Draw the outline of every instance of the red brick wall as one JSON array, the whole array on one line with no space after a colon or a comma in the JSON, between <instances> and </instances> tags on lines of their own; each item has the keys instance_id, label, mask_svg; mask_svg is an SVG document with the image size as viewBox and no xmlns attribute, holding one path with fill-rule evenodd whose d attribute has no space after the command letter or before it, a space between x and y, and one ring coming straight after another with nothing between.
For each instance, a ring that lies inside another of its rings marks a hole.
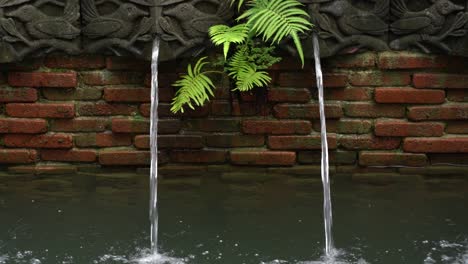
<instances>
[{"instance_id":1,"label":"red brick wall","mask_svg":"<svg viewBox=\"0 0 468 264\"><path fill-rule=\"evenodd\" d=\"M149 163L149 109L150 95L148 62L120 58L82 57L54 57L12 65L1 65L0 88L0 166L18 172L65 172L96 166L127 166L146 167ZM362 170L366 167L379 166L427 166L443 163L468 163L468 58L432 56L400 52L396 53L371 53L343 56L324 60L329 142L332 163L339 169ZM181 115L172 115L169 110L174 91L170 85L178 75L175 63L165 63L160 66L160 162L164 164L197 164L210 165L223 164L256 166L300 166L320 163L320 143L317 98L314 73L310 63L302 70L295 59L287 59L272 70L273 82L266 93L238 94L229 92L227 81L220 81L214 100L204 107Z\"/></svg>"}]
</instances>

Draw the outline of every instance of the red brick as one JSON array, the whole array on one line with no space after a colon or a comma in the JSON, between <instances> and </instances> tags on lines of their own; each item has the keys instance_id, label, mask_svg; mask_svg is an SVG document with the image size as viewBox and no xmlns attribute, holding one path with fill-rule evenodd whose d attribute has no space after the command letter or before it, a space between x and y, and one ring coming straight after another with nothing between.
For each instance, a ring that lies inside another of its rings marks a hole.
<instances>
[{"instance_id":1,"label":"red brick","mask_svg":"<svg viewBox=\"0 0 468 264\"><path fill-rule=\"evenodd\" d=\"M464 104L449 104L451 105L433 106L421 106L409 107L408 117L412 120L468 120L468 105Z\"/></svg>"},{"instance_id":2,"label":"red brick","mask_svg":"<svg viewBox=\"0 0 468 264\"><path fill-rule=\"evenodd\" d=\"M357 72L353 74L350 78L350 84L358 86L397 86L408 85L412 82L409 73L401 72L382 72L366 71L364 72Z\"/></svg>"},{"instance_id":3,"label":"red brick","mask_svg":"<svg viewBox=\"0 0 468 264\"><path fill-rule=\"evenodd\" d=\"M314 72L282 72L279 76L279 85L283 87L306 87L304 88L312 87L316 87L316 78ZM323 80L324 82L324 87L329 88L345 87L349 77L345 74L324 74Z\"/></svg>"},{"instance_id":4,"label":"red brick","mask_svg":"<svg viewBox=\"0 0 468 264\"><path fill-rule=\"evenodd\" d=\"M150 124L149 120L131 119L114 118L113 120L112 118L112 131L116 133L149 133L150 128Z\"/></svg>"},{"instance_id":5,"label":"red brick","mask_svg":"<svg viewBox=\"0 0 468 264\"><path fill-rule=\"evenodd\" d=\"M193 119L185 121L184 126L185 129L191 131L214 132L236 132L240 131L240 120L236 119L223 119Z\"/></svg>"},{"instance_id":6,"label":"red brick","mask_svg":"<svg viewBox=\"0 0 468 264\"><path fill-rule=\"evenodd\" d=\"M4 140L5 146L10 147L20 147L43 148L72 148L73 146L72 136L68 134L50 134L32 135L10 134L6 134Z\"/></svg>"},{"instance_id":7,"label":"red brick","mask_svg":"<svg viewBox=\"0 0 468 264\"><path fill-rule=\"evenodd\" d=\"M100 116L123 115L133 115L137 113L137 107L132 105L122 104L112 104L104 103L98 102L100 103L91 102L93 103L81 103L77 105L77 111L80 116Z\"/></svg>"},{"instance_id":8,"label":"red brick","mask_svg":"<svg viewBox=\"0 0 468 264\"><path fill-rule=\"evenodd\" d=\"M90 118L76 118L74 119L69 119L53 120L51 123L51 131L68 132L96 132L105 131L108 126L108 119Z\"/></svg>"},{"instance_id":9,"label":"red brick","mask_svg":"<svg viewBox=\"0 0 468 264\"><path fill-rule=\"evenodd\" d=\"M338 139L340 146L345 149L354 150L365 150L369 149L370 150L375 149L388 150L395 149L399 148L401 142L400 138L388 137L375 137L371 135L344 135Z\"/></svg>"},{"instance_id":10,"label":"red brick","mask_svg":"<svg viewBox=\"0 0 468 264\"><path fill-rule=\"evenodd\" d=\"M0 88L0 103L21 102L34 102L38 100L37 90L32 88Z\"/></svg>"},{"instance_id":11,"label":"red brick","mask_svg":"<svg viewBox=\"0 0 468 264\"><path fill-rule=\"evenodd\" d=\"M388 152L364 151L359 154L359 164L362 166L405 166L416 167L423 166L427 165L428 160L425 154L414 154L406 153Z\"/></svg>"},{"instance_id":12,"label":"red brick","mask_svg":"<svg viewBox=\"0 0 468 264\"><path fill-rule=\"evenodd\" d=\"M36 118L34 117L43 118L71 118L75 116L74 104L65 104L67 103L59 104L45 104L41 103L29 104L14 103L6 105L6 111L9 116L18 117L27 117Z\"/></svg>"},{"instance_id":13,"label":"red brick","mask_svg":"<svg viewBox=\"0 0 468 264\"><path fill-rule=\"evenodd\" d=\"M132 136L127 134L116 134L105 132L107 133L90 133L76 134L74 137L75 145L79 147L111 147L128 146L132 145Z\"/></svg>"},{"instance_id":14,"label":"red brick","mask_svg":"<svg viewBox=\"0 0 468 264\"><path fill-rule=\"evenodd\" d=\"M67 56L62 54L60 55L54 55L46 57L44 61L44 65L49 68L56 68L77 69L97 69L105 67L105 61L102 56L94 55Z\"/></svg>"},{"instance_id":15,"label":"red brick","mask_svg":"<svg viewBox=\"0 0 468 264\"><path fill-rule=\"evenodd\" d=\"M468 137L449 137L445 138L405 138L403 148L406 152L425 153L468 153Z\"/></svg>"},{"instance_id":16,"label":"red brick","mask_svg":"<svg viewBox=\"0 0 468 264\"><path fill-rule=\"evenodd\" d=\"M160 103L158 107L158 116L161 117L206 117L209 113L210 108L209 105L205 104L204 106L199 107L195 107L195 109L186 108L184 113L179 113L175 114L170 110L172 106L170 104L166 103ZM140 112L142 116L149 117L150 115L150 104L143 104L141 105L140 106Z\"/></svg>"},{"instance_id":17,"label":"red brick","mask_svg":"<svg viewBox=\"0 0 468 264\"><path fill-rule=\"evenodd\" d=\"M92 162L96 161L97 155L97 151L95 150L71 149L73 150L41 150L41 159L47 161L56 161L77 162Z\"/></svg>"},{"instance_id":18,"label":"red brick","mask_svg":"<svg viewBox=\"0 0 468 264\"><path fill-rule=\"evenodd\" d=\"M38 159L38 155L36 150L20 149L0 149L0 164L20 164L33 163L37 161Z\"/></svg>"},{"instance_id":19,"label":"red brick","mask_svg":"<svg viewBox=\"0 0 468 264\"><path fill-rule=\"evenodd\" d=\"M278 149L282 150L293 149L321 149L321 140L320 135L311 135L307 136L268 136L268 145L270 149ZM337 146L336 134L328 134L327 136L329 149L335 149Z\"/></svg>"},{"instance_id":20,"label":"red brick","mask_svg":"<svg viewBox=\"0 0 468 264\"><path fill-rule=\"evenodd\" d=\"M277 88L272 89L268 90L268 100L272 102L306 102L310 101L311 97L310 92L306 89L282 88L284 89Z\"/></svg>"},{"instance_id":21,"label":"red brick","mask_svg":"<svg viewBox=\"0 0 468 264\"><path fill-rule=\"evenodd\" d=\"M268 105L263 103L249 102L241 102L238 100L234 100L232 103L232 116L267 116L271 114L271 107Z\"/></svg>"},{"instance_id":22,"label":"red brick","mask_svg":"<svg viewBox=\"0 0 468 264\"><path fill-rule=\"evenodd\" d=\"M106 65L107 69L112 70L143 70L150 71L151 67L150 62L142 60L135 59L134 57L107 57L106 60Z\"/></svg>"},{"instance_id":23,"label":"red brick","mask_svg":"<svg viewBox=\"0 0 468 264\"><path fill-rule=\"evenodd\" d=\"M169 136L164 135L162 136L158 136L158 147L161 148L171 148L169 149L175 148L198 149L203 147L203 137L196 135L173 135ZM139 140L140 138L144 139L148 142L145 146L149 147L149 136L136 136L135 141ZM138 144L139 148L145 145ZM136 141L134 145L137 145Z\"/></svg>"},{"instance_id":24,"label":"red brick","mask_svg":"<svg viewBox=\"0 0 468 264\"><path fill-rule=\"evenodd\" d=\"M327 89L326 88L324 97L328 100L351 101L368 101L372 99L372 90L371 88L361 87L354 87L352 88ZM316 92L313 97L318 100L318 95Z\"/></svg>"},{"instance_id":25,"label":"red brick","mask_svg":"<svg viewBox=\"0 0 468 264\"><path fill-rule=\"evenodd\" d=\"M26 119L6 118L0 118L0 133L25 133L30 134L39 133L43 133L47 131L47 121L42 119Z\"/></svg>"},{"instance_id":26,"label":"red brick","mask_svg":"<svg viewBox=\"0 0 468 264\"><path fill-rule=\"evenodd\" d=\"M105 88L103 97L105 101L112 102L151 102L151 90L146 88Z\"/></svg>"},{"instance_id":27,"label":"red brick","mask_svg":"<svg viewBox=\"0 0 468 264\"><path fill-rule=\"evenodd\" d=\"M442 136L444 133L444 123L432 123L424 122L416 123L408 122L400 120L377 120L375 126L375 135L380 136L404 137L411 136L421 137L436 136Z\"/></svg>"},{"instance_id":28,"label":"red brick","mask_svg":"<svg viewBox=\"0 0 468 264\"><path fill-rule=\"evenodd\" d=\"M211 114L215 116L227 116L231 115L232 111L232 103L228 101L225 101L215 100L211 102Z\"/></svg>"},{"instance_id":29,"label":"red brick","mask_svg":"<svg viewBox=\"0 0 468 264\"><path fill-rule=\"evenodd\" d=\"M179 163L222 163L226 162L227 158L227 151L221 150L174 150L176 151L171 151L170 156L171 161Z\"/></svg>"},{"instance_id":30,"label":"red brick","mask_svg":"<svg viewBox=\"0 0 468 264\"><path fill-rule=\"evenodd\" d=\"M77 76L76 72L67 72L63 73L51 72L10 72L8 76L8 83L12 86L40 87L72 88L76 87L77 83Z\"/></svg>"},{"instance_id":31,"label":"red brick","mask_svg":"<svg viewBox=\"0 0 468 264\"><path fill-rule=\"evenodd\" d=\"M372 128L372 124L373 125L371 120L355 119L340 119L337 125L337 131L338 133L347 134L365 134L370 132Z\"/></svg>"},{"instance_id":32,"label":"red brick","mask_svg":"<svg viewBox=\"0 0 468 264\"><path fill-rule=\"evenodd\" d=\"M310 121L294 120L244 120L242 123L242 131L247 134L270 134L274 135L299 134L309 134L312 130Z\"/></svg>"},{"instance_id":33,"label":"red brick","mask_svg":"<svg viewBox=\"0 0 468 264\"><path fill-rule=\"evenodd\" d=\"M9 172L16 174L40 175L67 175L74 174L78 171L77 170L76 166L68 165L59 164L55 165L30 165L16 166L10 167L8 168Z\"/></svg>"},{"instance_id":34,"label":"red brick","mask_svg":"<svg viewBox=\"0 0 468 264\"><path fill-rule=\"evenodd\" d=\"M416 88L468 88L468 75L451 74L439 73L417 73L419 74L414 74L413 78L413 82Z\"/></svg>"},{"instance_id":35,"label":"red brick","mask_svg":"<svg viewBox=\"0 0 468 264\"><path fill-rule=\"evenodd\" d=\"M151 156L149 151L125 150L104 150L99 153L99 163L103 165L115 165L119 166L124 165L149 165L151 160Z\"/></svg>"},{"instance_id":36,"label":"red brick","mask_svg":"<svg viewBox=\"0 0 468 264\"><path fill-rule=\"evenodd\" d=\"M336 119L332 120L328 119L327 121L326 119L326 125L327 133L331 133L329 132L335 133L338 131L337 127L340 119ZM317 120L313 120L312 125L312 126L315 131L320 132L321 130L321 122L318 118Z\"/></svg>"},{"instance_id":37,"label":"red brick","mask_svg":"<svg viewBox=\"0 0 468 264\"><path fill-rule=\"evenodd\" d=\"M318 104L307 104L303 105L285 104L279 104L274 107L274 113L275 117L282 119L300 118L307 119L317 119L320 117ZM325 113L327 118L338 118L342 117L343 113L342 109L341 104L325 104Z\"/></svg>"},{"instance_id":38,"label":"red brick","mask_svg":"<svg viewBox=\"0 0 468 264\"><path fill-rule=\"evenodd\" d=\"M456 134L468 134L468 122L464 121L453 121L447 123L446 131L447 133Z\"/></svg>"},{"instance_id":39,"label":"red brick","mask_svg":"<svg viewBox=\"0 0 468 264\"><path fill-rule=\"evenodd\" d=\"M379 103L402 103L425 104L429 104L433 103L436 104L445 102L445 91L441 90L416 89L410 88L376 88L375 93L375 101Z\"/></svg>"},{"instance_id":40,"label":"red brick","mask_svg":"<svg viewBox=\"0 0 468 264\"><path fill-rule=\"evenodd\" d=\"M401 105L374 104L374 103L361 102L359 103L347 103L344 108L345 115L352 117L405 117L405 107Z\"/></svg>"},{"instance_id":41,"label":"red brick","mask_svg":"<svg viewBox=\"0 0 468 264\"><path fill-rule=\"evenodd\" d=\"M329 151L329 163L332 164L352 164L352 165L356 164L357 156L355 151L340 151ZM320 150L313 150L311 151L299 151L297 155L299 156L297 158L299 163L308 164L321 164L321 158L322 154Z\"/></svg>"},{"instance_id":42,"label":"red brick","mask_svg":"<svg viewBox=\"0 0 468 264\"><path fill-rule=\"evenodd\" d=\"M411 52L400 51L396 52L386 52L379 54L378 64L380 69L406 69L429 68L445 68L449 66L449 57L445 56L439 56L423 54Z\"/></svg>"},{"instance_id":43,"label":"red brick","mask_svg":"<svg viewBox=\"0 0 468 264\"><path fill-rule=\"evenodd\" d=\"M237 147L250 147L263 146L265 142L264 135L250 135L228 134L217 134L213 135L209 135L205 136L206 142L207 147L220 147L224 148Z\"/></svg>"},{"instance_id":44,"label":"red brick","mask_svg":"<svg viewBox=\"0 0 468 264\"><path fill-rule=\"evenodd\" d=\"M129 84L143 84L144 73L132 72L125 72L127 71L119 72L95 71L93 72L84 72L80 73L81 78L85 84L90 85L108 85Z\"/></svg>"},{"instance_id":45,"label":"red brick","mask_svg":"<svg viewBox=\"0 0 468 264\"><path fill-rule=\"evenodd\" d=\"M232 163L237 165L241 165L272 166L287 166L294 165L296 160L296 152L278 151L266 151L262 150L258 151L240 151L232 151L230 154L230 158Z\"/></svg>"},{"instance_id":46,"label":"red brick","mask_svg":"<svg viewBox=\"0 0 468 264\"><path fill-rule=\"evenodd\" d=\"M323 61L323 64L330 68L364 68L375 67L376 61L376 54L372 52L367 52L360 54L345 55L333 56L332 58L328 58Z\"/></svg>"},{"instance_id":47,"label":"red brick","mask_svg":"<svg viewBox=\"0 0 468 264\"><path fill-rule=\"evenodd\" d=\"M455 90L448 90L447 93L447 98L449 101L458 102L468 102L468 89L459 89Z\"/></svg>"}]
</instances>

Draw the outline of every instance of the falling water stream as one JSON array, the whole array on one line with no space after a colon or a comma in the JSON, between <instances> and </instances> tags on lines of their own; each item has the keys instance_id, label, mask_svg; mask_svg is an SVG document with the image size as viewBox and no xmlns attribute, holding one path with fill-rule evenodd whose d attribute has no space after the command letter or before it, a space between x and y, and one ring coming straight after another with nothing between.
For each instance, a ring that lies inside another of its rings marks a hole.
<instances>
[{"instance_id":1,"label":"falling water stream","mask_svg":"<svg viewBox=\"0 0 468 264\"><path fill-rule=\"evenodd\" d=\"M325 253L327 258L332 258L334 253L334 248L332 234L332 209L330 188L329 171L328 144L327 139L326 124L324 100L323 79L320 57L320 50L318 36L315 32L313 38L314 55L317 86L318 90L321 133L321 148L322 152L321 163L321 174L323 185L323 191L324 201L323 205L324 215L325 241Z\"/></svg>"},{"instance_id":2,"label":"falling water stream","mask_svg":"<svg viewBox=\"0 0 468 264\"><path fill-rule=\"evenodd\" d=\"M153 42L151 69L151 102L150 125L150 148L151 156L150 179L150 209L151 235L151 248L152 254L156 255L158 252L158 225L157 190L158 168L158 148L157 144L158 124L158 105L159 101L158 94L158 69L159 47L159 38L156 37Z\"/></svg>"}]
</instances>

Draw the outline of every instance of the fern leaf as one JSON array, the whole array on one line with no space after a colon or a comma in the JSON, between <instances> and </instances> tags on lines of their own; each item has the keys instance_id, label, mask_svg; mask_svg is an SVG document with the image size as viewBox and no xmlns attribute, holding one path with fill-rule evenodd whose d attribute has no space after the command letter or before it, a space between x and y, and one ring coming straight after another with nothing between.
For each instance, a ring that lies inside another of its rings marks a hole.
<instances>
[{"instance_id":1,"label":"fern leaf","mask_svg":"<svg viewBox=\"0 0 468 264\"><path fill-rule=\"evenodd\" d=\"M237 6L238 10L240 10L242 6L243 5L245 0L231 0L231 7L236 1L238 2Z\"/></svg>"},{"instance_id":2,"label":"fern leaf","mask_svg":"<svg viewBox=\"0 0 468 264\"><path fill-rule=\"evenodd\" d=\"M247 39L248 35L248 28L246 24L240 24L232 27L225 25L218 25L212 26L209 30L209 34L213 43L218 46L223 44L224 56L226 60L231 43L239 44L243 43Z\"/></svg>"},{"instance_id":3,"label":"fern leaf","mask_svg":"<svg viewBox=\"0 0 468 264\"><path fill-rule=\"evenodd\" d=\"M199 59L193 68L191 64L188 65L187 70L187 74L182 76L182 77L172 85L179 88L174 97L172 103L171 111L174 113L180 112L184 113L184 106L187 105L194 110L194 105L199 106L203 105L209 98L209 96L214 96L213 90L215 87L213 83L209 77L202 71L203 67L208 63L205 61L206 57L204 57Z\"/></svg>"},{"instance_id":4,"label":"fern leaf","mask_svg":"<svg viewBox=\"0 0 468 264\"><path fill-rule=\"evenodd\" d=\"M238 71L237 76L236 86L237 86L235 90L243 91L247 91L251 90L255 87L260 87L268 85L270 83L271 79L267 72L263 71L258 71L255 67L251 65L247 65Z\"/></svg>"}]
</instances>

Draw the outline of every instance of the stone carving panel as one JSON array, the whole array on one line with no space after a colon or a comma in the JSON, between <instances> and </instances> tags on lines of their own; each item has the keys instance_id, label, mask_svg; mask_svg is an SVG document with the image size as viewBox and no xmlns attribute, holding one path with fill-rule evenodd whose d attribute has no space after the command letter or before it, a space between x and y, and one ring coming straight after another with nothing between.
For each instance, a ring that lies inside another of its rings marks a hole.
<instances>
[{"instance_id":1,"label":"stone carving panel","mask_svg":"<svg viewBox=\"0 0 468 264\"><path fill-rule=\"evenodd\" d=\"M21 60L27 56L40 56L54 52L62 52L75 55L80 54L80 36L81 32L79 19L80 15L80 6L78 0L67 0L63 1L51 0L0 0L0 62L16 61Z\"/></svg>"},{"instance_id":2,"label":"stone carving panel","mask_svg":"<svg viewBox=\"0 0 468 264\"><path fill-rule=\"evenodd\" d=\"M156 34L160 36L161 40L161 60L168 60L188 56L195 56L211 46L208 37L208 30L212 25L221 24L228 24L232 20L234 13L229 0L160 0L156 8Z\"/></svg>"}]
</instances>

